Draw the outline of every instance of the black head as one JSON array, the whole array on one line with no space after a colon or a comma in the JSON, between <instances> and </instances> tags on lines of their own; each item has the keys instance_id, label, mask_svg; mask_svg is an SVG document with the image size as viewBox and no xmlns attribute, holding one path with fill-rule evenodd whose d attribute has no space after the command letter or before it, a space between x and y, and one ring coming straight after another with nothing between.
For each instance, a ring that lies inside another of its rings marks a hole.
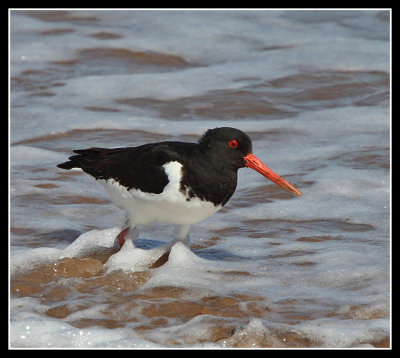
<instances>
[{"instance_id":1,"label":"black head","mask_svg":"<svg viewBox=\"0 0 400 358\"><path fill-rule=\"evenodd\" d=\"M207 130L199 140L199 144L203 150L207 152L211 155L216 158L218 157L221 165L227 164L232 168L236 170L245 166L245 161L244 157L252 152L252 142L248 135L238 129L227 127L222 127L213 129Z\"/></svg>"},{"instance_id":2,"label":"black head","mask_svg":"<svg viewBox=\"0 0 400 358\"><path fill-rule=\"evenodd\" d=\"M252 154L252 143L247 134L237 129L226 127L207 130L199 141L200 148L207 153L209 159L215 166L236 171L240 168L244 167L248 167L258 172L286 190L296 195L300 196L301 194L298 190L285 180L276 174L262 163L259 159Z\"/></svg>"}]
</instances>

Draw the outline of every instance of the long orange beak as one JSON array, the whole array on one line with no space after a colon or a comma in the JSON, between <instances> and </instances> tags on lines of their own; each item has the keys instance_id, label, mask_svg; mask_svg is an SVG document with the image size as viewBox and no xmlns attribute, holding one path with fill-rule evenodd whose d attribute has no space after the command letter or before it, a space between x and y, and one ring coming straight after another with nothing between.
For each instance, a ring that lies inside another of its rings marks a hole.
<instances>
[{"instance_id":1,"label":"long orange beak","mask_svg":"<svg viewBox=\"0 0 400 358\"><path fill-rule=\"evenodd\" d=\"M247 155L242 158L245 160L245 166L250 168L258 172L264 176L268 179L280 186L286 190L296 195L301 196L302 194L293 186L288 182L276 174L262 163L259 159L252 154Z\"/></svg>"}]
</instances>

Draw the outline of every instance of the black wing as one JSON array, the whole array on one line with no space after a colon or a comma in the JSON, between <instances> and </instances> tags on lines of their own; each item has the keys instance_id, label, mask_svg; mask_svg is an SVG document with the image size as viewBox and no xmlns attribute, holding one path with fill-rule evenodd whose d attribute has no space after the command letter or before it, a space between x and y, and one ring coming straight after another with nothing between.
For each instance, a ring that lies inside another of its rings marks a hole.
<instances>
[{"instance_id":1,"label":"black wing","mask_svg":"<svg viewBox=\"0 0 400 358\"><path fill-rule=\"evenodd\" d=\"M57 167L64 169L80 168L85 172L97 179L113 179L128 189L139 189L144 192L159 194L169 182L168 177L164 170L163 165L171 161L179 160L180 156L176 149L175 142L160 142L137 147L115 148L111 149L101 148L92 148L73 151L78 155L71 156L68 161L57 165Z\"/></svg>"}]
</instances>

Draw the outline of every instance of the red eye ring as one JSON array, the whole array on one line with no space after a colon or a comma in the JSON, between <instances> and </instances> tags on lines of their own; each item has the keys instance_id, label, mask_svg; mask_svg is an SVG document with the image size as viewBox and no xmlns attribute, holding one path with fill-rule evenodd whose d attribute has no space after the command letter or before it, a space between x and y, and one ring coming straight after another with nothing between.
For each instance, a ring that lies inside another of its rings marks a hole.
<instances>
[{"instance_id":1,"label":"red eye ring","mask_svg":"<svg viewBox=\"0 0 400 358\"><path fill-rule=\"evenodd\" d=\"M229 147L234 148L236 148L238 145L239 144L237 140L233 139L228 142Z\"/></svg>"}]
</instances>

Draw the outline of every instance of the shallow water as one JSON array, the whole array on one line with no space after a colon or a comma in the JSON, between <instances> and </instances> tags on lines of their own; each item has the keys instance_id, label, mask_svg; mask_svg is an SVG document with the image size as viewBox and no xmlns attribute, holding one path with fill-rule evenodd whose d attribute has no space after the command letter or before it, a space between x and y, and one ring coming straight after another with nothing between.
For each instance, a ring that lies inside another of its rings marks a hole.
<instances>
[{"instance_id":1,"label":"shallow water","mask_svg":"<svg viewBox=\"0 0 400 358\"><path fill-rule=\"evenodd\" d=\"M390 16L389 11L11 11L10 218L10 347L207 347L389 347L390 341ZM167 255L161 250L170 240L173 228L159 224L141 228L136 250L128 244L120 253L112 245L125 214L111 204L106 192L88 176L56 168L75 149L97 146L134 146L153 141L168 140L196 141L207 128L230 126L245 130L253 140L254 153L272 169L297 187L304 196L295 198L253 171L240 169L237 191L228 204L214 216L192 227L190 248L176 243Z\"/></svg>"}]
</instances>

